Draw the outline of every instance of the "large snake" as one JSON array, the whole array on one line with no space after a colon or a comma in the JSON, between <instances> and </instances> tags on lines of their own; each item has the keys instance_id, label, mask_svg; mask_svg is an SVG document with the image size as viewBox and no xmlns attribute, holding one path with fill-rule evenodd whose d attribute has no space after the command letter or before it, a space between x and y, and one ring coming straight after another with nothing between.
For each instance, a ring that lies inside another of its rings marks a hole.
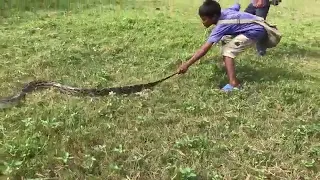
<instances>
[{"instance_id":1,"label":"large snake","mask_svg":"<svg viewBox=\"0 0 320 180\"><path fill-rule=\"evenodd\" d=\"M57 82L51 81L36 80L28 83L22 88L20 92L15 95L8 97L0 99L0 109L11 107L14 105L18 104L23 100L24 100L26 95L36 90L42 89L46 89L52 87L57 88L60 92L69 94L74 95L100 96L105 96L111 94L109 93L120 94L130 94L134 93L139 92L145 89L149 89L162 82L168 79L177 74L178 73L174 73L160 80L144 84L140 84L127 86L118 87L104 88L99 89L97 88L79 88L61 84Z\"/></svg>"}]
</instances>

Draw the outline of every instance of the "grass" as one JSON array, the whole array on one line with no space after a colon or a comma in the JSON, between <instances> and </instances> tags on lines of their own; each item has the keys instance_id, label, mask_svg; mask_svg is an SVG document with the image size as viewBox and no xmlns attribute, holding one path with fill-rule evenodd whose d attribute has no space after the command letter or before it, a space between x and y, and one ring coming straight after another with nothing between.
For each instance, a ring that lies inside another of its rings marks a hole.
<instances>
[{"instance_id":1,"label":"grass","mask_svg":"<svg viewBox=\"0 0 320 180\"><path fill-rule=\"evenodd\" d=\"M217 64L222 60L216 47L199 63L191 67L187 74L175 77L157 86L154 90L135 95L123 96L108 96L99 98L75 97L58 93L52 89L30 94L21 106L0 111L0 180L9 177L13 179L222 179L320 179L320 146L319 142L320 134L320 82L319 13L316 9L320 4L315 0L294 2L284 1L279 7L272 7L268 18L270 22L275 23L284 34L283 40L277 48L269 50L266 57L258 58L253 49L242 54L237 60L237 70L239 78L245 83L245 91L226 94L217 91L216 87L226 82L226 77ZM6 16L1 19L0 34L0 96L7 96L19 91L23 83L37 79L55 80L65 84L84 87L106 87L147 82L159 79L173 72L180 60L184 60L206 40L208 33L204 31L197 14L197 8L201 2L181 1L140 2L120 4L104 4L68 11L47 9L35 11L6 11ZM231 4L223 2L224 7Z\"/></svg>"}]
</instances>

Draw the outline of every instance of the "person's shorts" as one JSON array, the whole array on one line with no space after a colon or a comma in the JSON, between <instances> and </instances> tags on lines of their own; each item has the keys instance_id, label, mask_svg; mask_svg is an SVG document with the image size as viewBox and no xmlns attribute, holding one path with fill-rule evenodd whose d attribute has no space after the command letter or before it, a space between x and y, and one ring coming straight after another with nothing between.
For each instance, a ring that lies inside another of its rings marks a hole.
<instances>
[{"instance_id":1,"label":"person's shorts","mask_svg":"<svg viewBox=\"0 0 320 180\"><path fill-rule=\"evenodd\" d=\"M222 38L221 40L222 46L221 51L222 55L227 57L234 58L236 57L245 50L255 44L255 41L252 40L241 34L236 36L235 37L227 35Z\"/></svg>"}]
</instances>

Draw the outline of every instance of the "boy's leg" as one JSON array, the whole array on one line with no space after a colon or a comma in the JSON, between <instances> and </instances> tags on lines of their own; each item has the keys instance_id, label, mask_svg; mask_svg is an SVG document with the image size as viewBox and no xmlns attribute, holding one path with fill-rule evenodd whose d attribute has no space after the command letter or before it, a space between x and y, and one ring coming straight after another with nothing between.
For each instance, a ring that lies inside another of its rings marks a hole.
<instances>
[{"instance_id":1,"label":"boy's leg","mask_svg":"<svg viewBox=\"0 0 320 180\"><path fill-rule=\"evenodd\" d=\"M221 54L223 51L223 47L231 41L233 40L233 38L237 37L235 36L230 35L226 35L222 37L221 40L221 44L222 48L221 49ZM223 59L221 66L223 67L221 68L225 68L225 63Z\"/></svg>"},{"instance_id":2,"label":"boy's leg","mask_svg":"<svg viewBox=\"0 0 320 180\"><path fill-rule=\"evenodd\" d=\"M229 84L233 87L237 87L241 84L240 83L236 76L234 60L233 58L227 56L223 56L223 59L226 71L228 76L229 82Z\"/></svg>"},{"instance_id":3,"label":"boy's leg","mask_svg":"<svg viewBox=\"0 0 320 180\"><path fill-rule=\"evenodd\" d=\"M270 6L269 2L266 6L265 4L265 7L260 8L256 8L256 15L265 19L266 20L270 7ZM266 48L263 46L258 42L256 45L256 47L257 51L260 56L264 56L266 53Z\"/></svg>"},{"instance_id":4,"label":"boy's leg","mask_svg":"<svg viewBox=\"0 0 320 180\"><path fill-rule=\"evenodd\" d=\"M236 76L235 66L234 62L234 58L236 57L242 52L249 47L255 44L253 43L256 43L252 40L243 35L238 35L229 42L222 47L222 52L223 58L229 81L229 84L228 84L221 89L225 91L230 91L240 86L240 83Z\"/></svg>"},{"instance_id":5,"label":"boy's leg","mask_svg":"<svg viewBox=\"0 0 320 180\"><path fill-rule=\"evenodd\" d=\"M270 8L270 4L268 3L265 7L261 8L257 8L256 11L256 15L265 19L266 19ZM256 50L257 48L258 53L260 56L264 56L266 53L266 48L263 46L258 42L256 45Z\"/></svg>"}]
</instances>

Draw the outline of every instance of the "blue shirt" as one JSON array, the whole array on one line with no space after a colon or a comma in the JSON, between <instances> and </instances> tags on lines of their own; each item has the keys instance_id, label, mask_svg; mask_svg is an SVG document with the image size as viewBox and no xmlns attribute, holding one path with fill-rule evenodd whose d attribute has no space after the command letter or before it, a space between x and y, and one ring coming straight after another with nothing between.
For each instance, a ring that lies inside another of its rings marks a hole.
<instances>
[{"instance_id":1,"label":"blue shirt","mask_svg":"<svg viewBox=\"0 0 320 180\"><path fill-rule=\"evenodd\" d=\"M237 35L242 34L251 39L255 41L257 41L264 37L266 34L264 27L258 24L254 23L249 23L251 24L218 24L212 31L207 41L207 42L214 43L218 43L224 35ZM231 7L223 10L222 11L219 20L238 19L257 19L257 17L251 14L244 12L239 12L240 8L240 4L236 4Z\"/></svg>"}]
</instances>

